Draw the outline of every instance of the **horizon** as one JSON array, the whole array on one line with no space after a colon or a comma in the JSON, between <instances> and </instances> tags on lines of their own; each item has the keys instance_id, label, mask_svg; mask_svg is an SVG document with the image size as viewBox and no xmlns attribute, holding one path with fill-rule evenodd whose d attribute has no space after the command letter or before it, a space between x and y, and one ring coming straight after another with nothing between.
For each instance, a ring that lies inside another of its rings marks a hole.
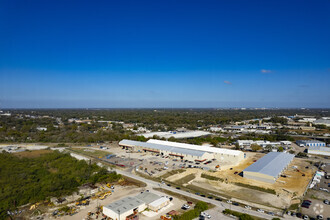
<instances>
[{"instance_id":1,"label":"horizon","mask_svg":"<svg viewBox=\"0 0 330 220\"><path fill-rule=\"evenodd\" d=\"M301 1L222 1L189 1L185 0L160 2L150 1L101 1L94 3L87 1L45 1L37 0L32 2L3 0L0 10L0 21L3 31L0 37L0 109L175 109L232 109L239 108L296 109L330 109L330 42L330 18L328 14L330 7L330 1L322 0L317 2Z\"/></svg>"}]
</instances>

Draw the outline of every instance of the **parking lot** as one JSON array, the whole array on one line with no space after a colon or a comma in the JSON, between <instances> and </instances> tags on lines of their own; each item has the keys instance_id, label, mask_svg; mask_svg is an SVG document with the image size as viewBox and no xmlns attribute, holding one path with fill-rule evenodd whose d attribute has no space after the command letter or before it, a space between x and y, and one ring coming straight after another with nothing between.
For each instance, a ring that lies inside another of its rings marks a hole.
<instances>
[{"instance_id":1,"label":"parking lot","mask_svg":"<svg viewBox=\"0 0 330 220\"><path fill-rule=\"evenodd\" d=\"M124 149L121 147L113 145L107 149L102 149L102 151L108 151L109 155L102 157L103 160L114 165L128 170L131 169L154 177L158 177L163 175L169 171L185 168L199 168L205 170L217 170L224 166L229 164L224 164L224 162L220 162L215 160L211 160L202 162L195 161L195 162L184 160L182 160L174 156L163 156L157 153L145 152L134 152ZM97 147L93 147L90 149L101 150Z\"/></svg>"},{"instance_id":2,"label":"parking lot","mask_svg":"<svg viewBox=\"0 0 330 220\"><path fill-rule=\"evenodd\" d=\"M304 215L309 215L307 216L316 218L318 214L319 215L322 215L324 219L328 219L326 218L330 217L330 205L324 204L324 202L319 200L313 199L308 199L311 201L311 205L307 208L301 207L301 213Z\"/></svg>"}]
</instances>

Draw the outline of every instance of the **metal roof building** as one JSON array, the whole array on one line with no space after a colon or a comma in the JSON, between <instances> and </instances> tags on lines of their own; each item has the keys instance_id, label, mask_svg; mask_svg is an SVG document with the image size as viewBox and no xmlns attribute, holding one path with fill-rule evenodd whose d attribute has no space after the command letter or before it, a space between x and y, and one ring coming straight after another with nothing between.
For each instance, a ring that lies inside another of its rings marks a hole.
<instances>
[{"instance_id":1,"label":"metal roof building","mask_svg":"<svg viewBox=\"0 0 330 220\"><path fill-rule=\"evenodd\" d=\"M223 161L227 161L233 164L238 163L245 158L246 155L241 151L228 149L205 146L194 145L174 142L156 140L152 139L147 142L143 142L127 140L123 140L119 142L119 145L125 147L141 151L158 153L164 156L167 155L172 156L179 157L186 160L199 162L203 162L207 160L216 159Z\"/></svg>"},{"instance_id":2,"label":"metal roof building","mask_svg":"<svg viewBox=\"0 0 330 220\"><path fill-rule=\"evenodd\" d=\"M288 165L290 164L294 157L294 155L292 154L277 152L270 152L270 153L259 159L259 160L248 167L243 171L243 177L270 183L274 183Z\"/></svg>"},{"instance_id":3,"label":"metal roof building","mask_svg":"<svg viewBox=\"0 0 330 220\"><path fill-rule=\"evenodd\" d=\"M298 146L302 145L306 147L313 147L317 146L316 147L320 146L323 147L325 146L325 142L323 142L316 140L297 140L296 142Z\"/></svg>"},{"instance_id":4,"label":"metal roof building","mask_svg":"<svg viewBox=\"0 0 330 220\"><path fill-rule=\"evenodd\" d=\"M139 212L143 211L146 207L146 203L141 200L135 197L127 197L122 199L121 199L103 207L103 214L114 219L126 219L126 216L133 214L131 213Z\"/></svg>"},{"instance_id":5,"label":"metal roof building","mask_svg":"<svg viewBox=\"0 0 330 220\"><path fill-rule=\"evenodd\" d=\"M308 153L311 154L322 155L326 156L330 156L330 147L316 146L312 146L308 148Z\"/></svg>"},{"instance_id":6,"label":"metal roof building","mask_svg":"<svg viewBox=\"0 0 330 220\"><path fill-rule=\"evenodd\" d=\"M151 139L146 142L148 143L160 144L165 145L172 146L180 148L195 150L199 151L203 151L213 153L225 154L239 156L242 152L242 151L226 149L224 148L220 148L205 146L195 145L182 143L166 141L159 140L153 139Z\"/></svg>"},{"instance_id":7,"label":"metal roof building","mask_svg":"<svg viewBox=\"0 0 330 220\"><path fill-rule=\"evenodd\" d=\"M212 134L210 132L202 131L196 130L198 131L194 131L176 132L177 131L169 132L171 131L163 132L152 132L140 134L137 134L143 136L146 138L151 138L155 135L161 137L159 138L164 138L169 139L167 138L173 137L177 139L191 138L205 136Z\"/></svg>"},{"instance_id":8,"label":"metal roof building","mask_svg":"<svg viewBox=\"0 0 330 220\"><path fill-rule=\"evenodd\" d=\"M178 154L192 155L193 156L201 157L206 153L202 151L188 149L184 149L167 145L156 144L154 143L143 142L128 140L125 139L119 142L120 147L121 146L136 147L141 147L146 150L154 149L156 151L154 152L160 153L164 151L171 152Z\"/></svg>"}]
</instances>

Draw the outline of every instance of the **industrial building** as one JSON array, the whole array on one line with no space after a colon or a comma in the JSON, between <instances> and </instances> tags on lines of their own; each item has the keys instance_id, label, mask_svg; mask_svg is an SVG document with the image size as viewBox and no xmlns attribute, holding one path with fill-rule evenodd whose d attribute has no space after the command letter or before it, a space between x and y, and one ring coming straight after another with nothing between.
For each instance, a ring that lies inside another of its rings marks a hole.
<instances>
[{"instance_id":1,"label":"industrial building","mask_svg":"<svg viewBox=\"0 0 330 220\"><path fill-rule=\"evenodd\" d=\"M147 207L151 210L156 212L170 203L169 199L166 197L162 197L150 192L144 192L139 194L134 197L127 197L112 203L103 207L103 214L115 220L127 219L131 219L131 217L136 215L138 213L144 211Z\"/></svg>"},{"instance_id":2,"label":"industrial building","mask_svg":"<svg viewBox=\"0 0 330 220\"><path fill-rule=\"evenodd\" d=\"M143 142L127 140L123 140L119 142L119 145L126 148L129 148L136 151L139 151L158 153L165 156L172 156L191 161L202 162L207 160L216 159L222 161L229 161L233 163L238 163L244 159L246 155L242 151L211 147L207 146L203 146L188 144L173 142L151 139L147 142Z\"/></svg>"},{"instance_id":3,"label":"industrial building","mask_svg":"<svg viewBox=\"0 0 330 220\"><path fill-rule=\"evenodd\" d=\"M325 147L325 142L323 142L316 140L297 140L296 143L298 146L305 147Z\"/></svg>"},{"instance_id":4,"label":"industrial building","mask_svg":"<svg viewBox=\"0 0 330 220\"><path fill-rule=\"evenodd\" d=\"M251 165L244 170L243 171L243 177L269 183L275 183L277 179L288 165L290 164L294 157L294 155L292 154L277 152L271 152L261 158L256 162Z\"/></svg>"},{"instance_id":5,"label":"industrial building","mask_svg":"<svg viewBox=\"0 0 330 220\"><path fill-rule=\"evenodd\" d=\"M172 137L178 139L193 138L198 137L207 136L211 134L210 132L202 131L186 131L182 132L176 131L168 131L166 132L152 132L140 134L137 135L139 136L143 136L146 138L151 138L155 136L159 136L157 137L168 139Z\"/></svg>"},{"instance_id":6,"label":"industrial building","mask_svg":"<svg viewBox=\"0 0 330 220\"><path fill-rule=\"evenodd\" d=\"M324 125L328 127L330 127L330 119L325 117L321 119L319 119L314 121L313 124L318 125Z\"/></svg>"},{"instance_id":7,"label":"industrial building","mask_svg":"<svg viewBox=\"0 0 330 220\"><path fill-rule=\"evenodd\" d=\"M319 155L330 156L330 147L318 146L312 146L308 148L308 153L310 154Z\"/></svg>"}]
</instances>

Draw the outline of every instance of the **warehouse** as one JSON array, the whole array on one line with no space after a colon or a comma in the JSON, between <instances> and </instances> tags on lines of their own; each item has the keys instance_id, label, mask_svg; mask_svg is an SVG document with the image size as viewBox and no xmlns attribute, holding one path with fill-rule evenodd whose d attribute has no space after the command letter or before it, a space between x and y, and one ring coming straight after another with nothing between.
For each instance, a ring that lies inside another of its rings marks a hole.
<instances>
[{"instance_id":1,"label":"warehouse","mask_svg":"<svg viewBox=\"0 0 330 220\"><path fill-rule=\"evenodd\" d=\"M319 147L317 146L323 147L325 146L325 142L323 142L316 140L297 140L296 142L298 146L309 147Z\"/></svg>"},{"instance_id":2,"label":"warehouse","mask_svg":"<svg viewBox=\"0 0 330 220\"><path fill-rule=\"evenodd\" d=\"M170 202L169 198L164 197L160 197L160 198L150 203L148 206L149 209L155 212L157 212L161 209L169 204Z\"/></svg>"},{"instance_id":3,"label":"warehouse","mask_svg":"<svg viewBox=\"0 0 330 220\"><path fill-rule=\"evenodd\" d=\"M248 167L243 171L243 177L269 183L275 183L277 179L288 165L290 164L294 157L294 155L292 154L277 152L270 152L270 153L259 159L259 160Z\"/></svg>"},{"instance_id":4,"label":"warehouse","mask_svg":"<svg viewBox=\"0 0 330 220\"><path fill-rule=\"evenodd\" d=\"M166 141L159 140L153 139L151 139L146 142L148 143L159 144L171 146L178 148L180 148L186 150L191 150L195 151L204 152L205 154L205 158L208 159L215 159L225 161L229 161L233 163L237 163L242 161L245 157L246 156L242 151L229 149L212 147L206 146L195 145L182 143Z\"/></svg>"},{"instance_id":5,"label":"warehouse","mask_svg":"<svg viewBox=\"0 0 330 220\"><path fill-rule=\"evenodd\" d=\"M215 159L224 161L228 161L232 163L236 163L240 162L245 158L245 154L242 151L203 146L188 144L173 142L151 139L147 142L142 142L127 140L123 140L119 142L119 145L123 147L130 148L134 150L141 150L147 152L151 152L158 153L165 156L174 156L183 159L191 161L197 161L202 162L208 160Z\"/></svg>"},{"instance_id":6,"label":"warehouse","mask_svg":"<svg viewBox=\"0 0 330 220\"><path fill-rule=\"evenodd\" d=\"M166 197L162 197L153 193L149 192L143 192L133 197L127 197L112 203L103 207L103 214L115 220L124 219L129 216L133 216L140 212L146 210L144 209L149 208L151 210L156 212L170 203L169 199Z\"/></svg>"},{"instance_id":7,"label":"warehouse","mask_svg":"<svg viewBox=\"0 0 330 220\"><path fill-rule=\"evenodd\" d=\"M310 154L319 155L330 156L330 149L329 147L313 146L308 148L308 153Z\"/></svg>"},{"instance_id":8,"label":"warehouse","mask_svg":"<svg viewBox=\"0 0 330 220\"><path fill-rule=\"evenodd\" d=\"M145 202L134 197L127 197L112 203L103 207L103 214L115 220L124 219L128 216L133 214L137 214L137 213L142 211L147 207Z\"/></svg>"}]
</instances>

